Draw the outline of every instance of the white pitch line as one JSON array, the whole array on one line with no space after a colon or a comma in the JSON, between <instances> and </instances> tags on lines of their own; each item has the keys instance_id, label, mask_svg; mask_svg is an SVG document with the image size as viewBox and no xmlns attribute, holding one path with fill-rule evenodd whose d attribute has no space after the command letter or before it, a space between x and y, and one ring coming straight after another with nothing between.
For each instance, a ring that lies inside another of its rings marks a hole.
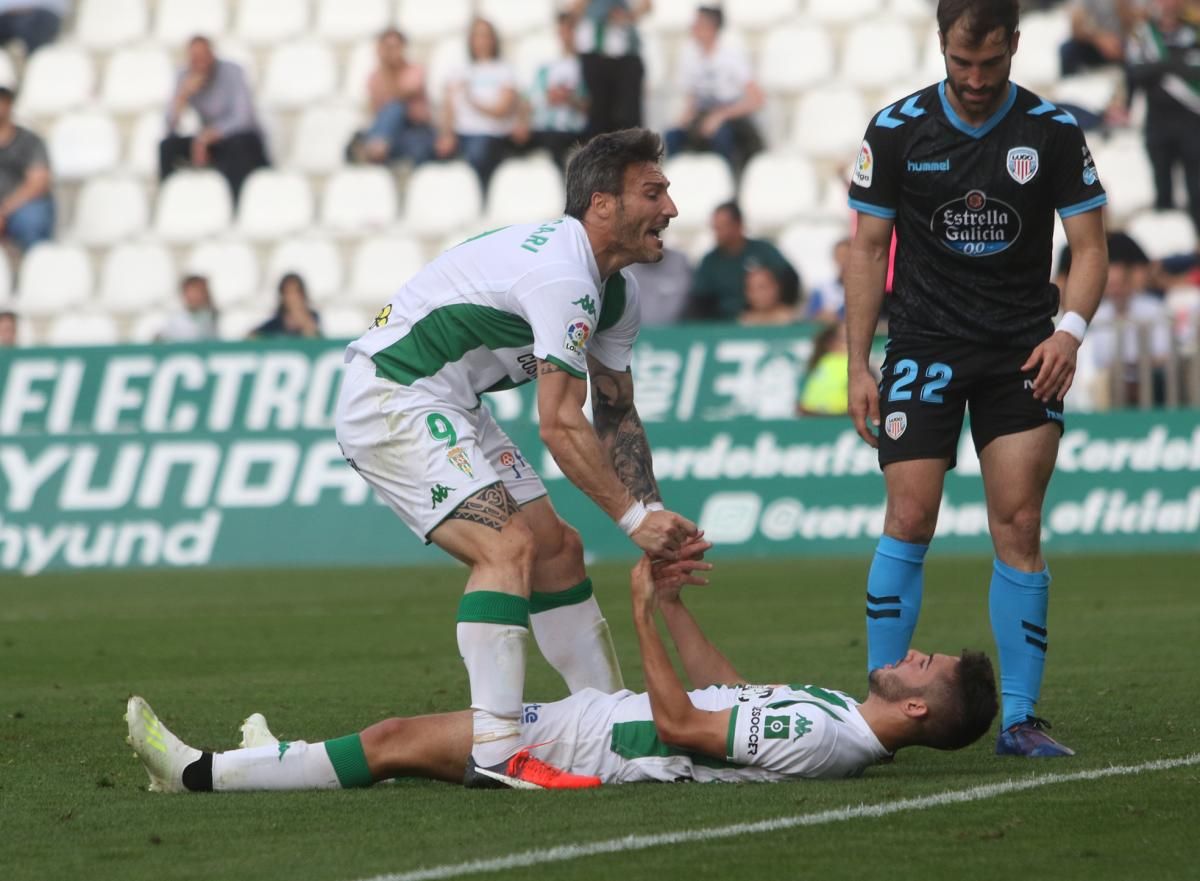
<instances>
[{"instance_id":1,"label":"white pitch line","mask_svg":"<svg viewBox=\"0 0 1200 881\"><path fill-rule=\"evenodd\" d=\"M1136 765L1116 766L1069 773L1056 773L991 784L871 805L863 804L813 813L704 829L645 835L630 835L619 838L524 851L502 857L447 864L405 872L374 876L362 881L432 881L565 861L591 856L640 850L661 846L714 840L863 818L876 818L896 813L983 800L1053 784L1093 780L1114 776L1124 776L1200 764L1200 752L1184 757L1151 761Z\"/></svg>"}]
</instances>

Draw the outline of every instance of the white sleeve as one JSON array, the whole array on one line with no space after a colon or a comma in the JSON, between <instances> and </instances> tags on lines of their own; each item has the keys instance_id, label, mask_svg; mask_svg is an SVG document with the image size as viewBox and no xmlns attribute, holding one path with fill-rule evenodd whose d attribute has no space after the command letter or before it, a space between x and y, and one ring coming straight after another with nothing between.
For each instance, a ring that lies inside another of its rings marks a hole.
<instances>
[{"instance_id":1,"label":"white sleeve","mask_svg":"<svg viewBox=\"0 0 1200 881\"><path fill-rule=\"evenodd\" d=\"M594 284L588 277L566 275L555 278L547 278L540 272L537 280L530 279L528 288L522 285L513 292L533 333L533 353L536 358L551 362L578 378L587 379L586 354L593 340L598 318L598 304Z\"/></svg>"},{"instance_id":2,"label":"white sleeve","mask_svg":"<svg viewBox=\"0 0 1200 881\"><path fill-rule=\"evenodd\" d=\"M630 367L633 349L640 327L640 295L638 282L632 274L622 271L620 275L624 282L624 303L619 305L616 301L616 291L606 292L604 307L601 311L601 328L596 334L589 348L589 354L610 370L623 371ZM621 305L621 314L610 323L609 310L614 309ZM609 297L615 298L610 302Z\"/></svg>"},{"instance_id":3,"label":"white sleeve","mask_svg":"<svg viewBox=\"0 0 1200 881\"><path fill-rule=\"evenodd\" d=\"M820 777L836 737L830 726L839 724L817 708L800 706L793 702L791 706L775 709L759 704L743 704L732 707L727 746L728 758L736 763L755 766L790 776Z\"/></svg>"}]
</instances>

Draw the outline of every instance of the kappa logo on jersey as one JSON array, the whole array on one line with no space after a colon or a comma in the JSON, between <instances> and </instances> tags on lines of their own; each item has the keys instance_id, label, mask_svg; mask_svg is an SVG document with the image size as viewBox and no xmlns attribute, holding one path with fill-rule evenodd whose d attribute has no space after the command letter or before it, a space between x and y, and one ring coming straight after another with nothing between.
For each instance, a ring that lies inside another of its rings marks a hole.
<instances>
[{"instance_id":1,"label":"kappa logo on jersey","mask_svg":"<svg viewBox=\"0 0 1200 881\"><path fill-rule=\"evenodd\" d=\"M953 252L973 257L993 255L1008 249L1019 237L1022 227L1021 217L1012 206L998 199L989 197L982 190L972 190L960 198L943 204L935 210L930 223L930 230Z\"/></svg>"},{"instance_id":2,"label":"kappa logo on jersey","mask_svg":"<svg viewBox=\"0 0 1200 881\"><path fill-rule=\"evenodd\" d=\"M1008 151L1006 164L1009 175L1019 184L1024 185L1036 176L1039 166L1039 155L1036 149L1022 146L1013 148Z\"/></svg>"},{"instance_id":3,"label":"kappa logo on jersey","mask_svg":"<svg viewBox=\"0 0 1200 881\"><path fill-rule=\"evenodd\" d=\"M596 312L595 303L592 297L588 295L585 295L578 300L572 301L572 305L579 305L584 312L594 317L596 316Z\"/></svg>"},{"instance_id":4,"label":"kappa logo on jersey","mask_svg":"<svg viewBox=\"0 0 1200 881\"><path fill-rule=\"evenodd\" d=\"M571 322L567 327L564 342L564 350L576 355L583 354L592 332L591 326L587 319L581 316Z\"/></svg>"},{"instance_id":5,"label":"kappa logo on jersey","mask_svg":"<svg viewBox=\"0 0 1200 881\"><path fill-rule=\"evenodd\" d=\"M766 716L764 723L764 735L765 739L788 739L790 735L790 720L788 716Z\"/></svg>"},{"instance_id":6,"label":"kappa logo on jersey","mask_svg":"<svg viewBox=\"0 0 1200 881\"><path fill-rule=\"evenodd\" d=\"M1088 147L1085 145L1081 147L1083 163L1082 181L1087 186L1091 186L1097 183L1099 179L1097 170L1095 166L1093 158Z\"/></svg>"},{"instance_id":7,"label":"kappa logo on jersey","mask_svg":"<svg viewBox=\"0 0 1200 881\"><path fill-rule=\"evenodd\" d=\"M450 449L447 453L447 458L451 464L469 478L474 479L473 471L470 463L469 458L463 448L457 446Z\"/></svg>"},{"instance_id":8,"label":"kappa logo on jersey","mask_svg":"<svg viewBox=\"0 0 1200 881\"><path fill-rule=\"evenodd\" d=\"M812 722L808 717L797 714L794 718L795 720L793 741L799 740L812 730Z\"/></svg>"},{"instance_id":9,"label":"kappa logo on jersey","mask_svg":"<svg viewBox=\"0 0 1200 881\"><path fill-rule=\"evenodd\" d=\"M862 188L870 188L873 178L874 159L872 149L868 141L864 140L861 145L860 152L856 161L853 176L853 182Z\"/></svg>"},{"instance_id":10,"label":"kappa logo on jersey","mask_svg":"<svg viewBox=\"0 0 1200 881\"><path fill-rule=\"evenodd\" d=\"M435 484L431 490L432 508L434 509L448 498L454 488L439 484Z\"/></svg>"},{"instance_id":11,"label":"kappa logo on jersey","mask_svg":"<svg viewBox=\"0 0 1200 881\"><path fill-rule=\"evenodd\" d=\"M905 432L907 428L907 415L903 412L894 412L887 415L884 425L885 433L893 440L898 440Z\"/></svg>"}]
</instances>

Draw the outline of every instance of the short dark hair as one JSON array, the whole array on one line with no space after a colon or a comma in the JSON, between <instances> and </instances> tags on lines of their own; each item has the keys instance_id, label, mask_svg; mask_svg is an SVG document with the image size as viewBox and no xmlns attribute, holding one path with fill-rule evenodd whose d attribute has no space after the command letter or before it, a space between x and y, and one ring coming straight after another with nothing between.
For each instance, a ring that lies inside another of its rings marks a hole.
<instances>
[{"instance_id":1,"label":"short dark hair","mask_svg":"<svg viewBox=\"0 0 1200 881\"><path fill-rule=\"evenodd\" d=\"M198 274L190 274L183 277L180 285L181 289L188 287L194 284L202 284L208 287L208 279L206 276Z\"/></svg>"},{"instance_id":2,"label":"short dark hair","mask_svg":"<svg viewBox=\"0 0 1200 881\"><path fill-rule=\"evenodd\" d=\"M989 34L1003 27L1006 39L1011 39L1019 24L1019 0L939 0L936 16L940 33L946 37L957 22L962 19L970 45L977 46L983 42Z\"/></svg>"},{"instance_id":3,"label":"short dark hair","mask_svg":"<svg viewBox=\"0 0 1200 881\"><path fill-rule=\"evenodd\" d=\"M17 313L11 310L0 310L0 320L10 320L15 323L18 319Z\"/></svg>"},{"instance_id":4,"label":"short dark hair","mask_svg":"<svg viewBox=\"0 0 1200 881\"><path fill-rule=\"evenodd\" d=\"M598 135L574 153L568 164L566 174L566 215L582 220L595 193L604 193L619 196L624 192L625 171L634 164L661 162L664 151L662 140L658 134L646 128L631 128Z\"/></svg>"},{"instance_id":5,"label":"short dark hair","mask_svg":"<svg viewBox=\"0 0 1200 881\"><path fill-rule=\"evenodd\" d=\"M710 5L703 5L698 7L696 11L697 15L706 16L710 18L717 30L723 29L724 21L724 15L723 10L720 6Z\"/></svg>"},{"instance_id":6,"label":"short dark hair","mask_svg":"<svg viewBox=\"0 0 1200 881\"><path fill-rule=\"evenodd\" d=\"M297 272L291 271L286 273L280 278L277 288L278 294L282 297L285 288L289 282L295 282L307 302L309 298L307 286L303 277Z\"/></svg>"},{"instance_id":7,"label":"short dark hair","mask_svg":"<svg viewBox=\"0 0 1200 881\"><path fill-rule=\"evenodd\" d=\"M734 199L720 204L713 209L713 213L722 212L728 213L733 221L740 225L743 223L743 214L739 204Z\"/></svg>"},{"instance_id":8,"label":"short dark hair","mask_svg":"<svg viewBox=\"0 0 1200 881\"><path fill-rule=\"evenodd\" d=\"M962 650L957 668L936 699L931 709L931 717L924 731L923 744L936 749L955 750L963 748L975 742L989 730L998 712L998 702L994 669L990 659L982 652Z\"/></svg>"},{"instance_id":9,"label":"short dark hair","mask_svg":"<svg viewBox=\"0 0 1200 881\"><path fill-rule=\"evenodd\" d=\"M0 86L0 99L6 99L10 101L15 101L16 95L15 91L10 86Z\"/></svg>"}]
</instances>

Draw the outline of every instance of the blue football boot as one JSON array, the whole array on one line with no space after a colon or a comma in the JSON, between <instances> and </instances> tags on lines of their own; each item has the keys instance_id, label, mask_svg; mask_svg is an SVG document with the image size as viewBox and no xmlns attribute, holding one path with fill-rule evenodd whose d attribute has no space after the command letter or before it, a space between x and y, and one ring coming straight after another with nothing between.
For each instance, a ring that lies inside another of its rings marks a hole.
<instances>
[{"instance_id":1,"label":"blue football boot","mask_svg":"<svg viewBox=\"0 0 1200 881\"><path fill-rule=\"evenodd\" d=\"M1050 737L1045 731L1052 727L1048 721L1031 715L1024 721L1013 725L999 734L996 744L995 754L1028 757L1059 757L1075 755L1074 751Z\"/></svg>"}]
</instances>

